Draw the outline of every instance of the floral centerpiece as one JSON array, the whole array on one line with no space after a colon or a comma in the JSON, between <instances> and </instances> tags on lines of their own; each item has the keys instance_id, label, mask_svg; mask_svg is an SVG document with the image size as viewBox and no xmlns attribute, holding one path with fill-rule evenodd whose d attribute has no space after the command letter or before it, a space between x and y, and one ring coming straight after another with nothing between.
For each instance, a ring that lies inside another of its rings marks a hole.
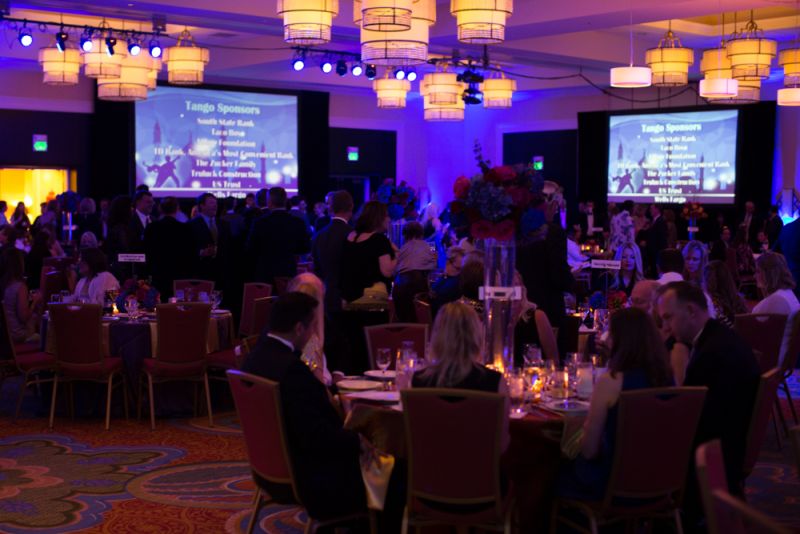
<instances>
[{"instance_id":1,"label":"floral centerpiece","mask_svg":"<svg viewBox=\"0 0 800 534\"><path fill-rule=\"evenodd\" d=\"M122 313L126 313L126 302L129 297L135 297L141 307L148 309L154 309L160 302L160 294L156 288L150 285L149 281L132 278L126 281L120 289L116 302L117 309Z\"/></svg>"},{"instance_id":2,"label":"floral centerpiece","mask_svg":"<svg viewBox=\"0 0 800 534\"><path fill-rule=\"evenodd\" d=\"M625 308L627 303L627 294L623 291L617 290L615 291L609 291L606 298L607 302L607 307L610 311L614 311Z\"/></svg>"},{"instance_id":3,"label":"floral centerpiece","mask_svg":"<svg viewBox=\"0 0 800 534\"><path fill-rule=\"evenodd\" d=\"M418 201L415 190L402 180L398 186L393 179L389 178L378 188L375 195L375 199L387 205L389 216L392 221L398 221L408 217L416 218L416 214L418 206Z\"/></svg>"}]
</instances>

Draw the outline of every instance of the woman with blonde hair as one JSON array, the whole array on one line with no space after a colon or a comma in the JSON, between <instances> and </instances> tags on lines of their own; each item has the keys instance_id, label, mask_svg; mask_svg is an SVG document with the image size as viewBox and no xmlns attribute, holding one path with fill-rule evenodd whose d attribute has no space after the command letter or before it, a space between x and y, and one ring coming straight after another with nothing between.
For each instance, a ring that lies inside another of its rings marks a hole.
<instances>
[{"instance_id":1,"label":"woman with blonde hair","mask_svg":"<svg viewBox=\"0 0 800 534\"><path fill-rule=\"evenodd\" d=\"M332 377L328 369L324 349L325 336L324 331L325 326L324 307L325 286L317 276L311 273L302 273L291 279L287 286L286 292L298 292L306 294L316 299L321 304L316 307L315 331L302 349L301 359L305 362L320 381L327 385L332 384Z\"/></svg>"},{"instance_id":2,"label":"woman with blonde hair","mask_svg":"<svg viewBox=\"0 0 800 534\"><path fill-rule=\"evenodd\" d=\"M765 297L753 308L752 313L766 313L786 315L787 319L778 363L782 363L787 351L791 334L794 315L800 310L800 304L794 292L796 284L783 255L776 253L764 253L756 261L756 273L755 277L758 288L764 293Z\"/></svg>"},{"instance_id":3,"label":"woman with blonde hair","mask_svg":"<svg viewBox=\"0 0 800 534\"><path fill-rule=\"evenodd\" d=\"M693 284L704 289L704 276L705 268L708 262L708 254L705 246L701 241L693 240L687 243L682 251L685 266L684 275L684 280Z\"/></svg>"},{"instance_id":4,"label":"woman with blonde hair","mask_svg":"<svg viewBox=\"0 0 800 534\"><path fill-rule=\"evenodd\" d=\"M639 247L634 243L627 243L619 246L615 253L614 260L620 261L620 267L611 284L610 288L625 292L629 298L632 291L637 282L644 279L642 259Z\"/></svg>"}]
</instances>

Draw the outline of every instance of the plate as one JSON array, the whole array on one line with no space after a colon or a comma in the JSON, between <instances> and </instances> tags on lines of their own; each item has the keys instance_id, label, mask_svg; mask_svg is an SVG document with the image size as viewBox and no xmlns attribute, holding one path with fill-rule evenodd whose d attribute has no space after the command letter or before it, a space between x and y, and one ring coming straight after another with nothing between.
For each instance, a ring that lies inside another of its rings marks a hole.
<instances>
[{"instance_id":1,"label":"plate","mask_svg":"<svg viewBox=\"0 0 800 534\"><path fill-rule=\"evenodd\" d=\"M563 413L579 414L588 412L589 408L589 403L587 402L571 399L567 400L554 400L546 403L545 406L551 410Z\"/></svg>"},{"instance_id":2,"label":"plate","mask_svg":"<svg viewBox=\"0 0 800 534\"><path fill-rule=\"evenodd\" d=\"M364 373L365 376L376 379L381 380L394 380L396 377L396 370L388 370L384 371L378 370L369 370Z\"/></svg>"},{"instance_id":3,"label":"plate","mask_svg":"<svg viewBox=\"0 0 800 534\"><path fill-rule=\"evenodd\" d=\"M212 310L211 313L213 315L224 315L232 313L228 310L222 309L218 309L216 310Z\"/></svg>"},{"instance_id":4,"label":"plate","mask_svg":"<svg viewBox=\"0 0 800 534\"><path fill-rule=\"evenodd\" d=\"M375 402L388 403L400 403L400 394L396 391L365 391L356 393L348 394L349 398L361 399Z\"/></svg>"},{"instance_id":5,"label":"plate","mask_svg":"<svg viewBox=\"0 0 800 534\"><path fill-rule=\"evenodd\" d=\"M363 391L374 390L383 388L383 384L372 380L341 380L336 384L339 389L353 391Z\"/></svg>"},{"instance_id":6,"label":"plate","mask_svg":"<svg viewBox=\"0 0 800 534\"><path fill-rule=\"evenodd\" d=\"M121 317L117 316L104 316L102 320L105 322L112 322L119 321Z\"/></svg>"}]
</instances>

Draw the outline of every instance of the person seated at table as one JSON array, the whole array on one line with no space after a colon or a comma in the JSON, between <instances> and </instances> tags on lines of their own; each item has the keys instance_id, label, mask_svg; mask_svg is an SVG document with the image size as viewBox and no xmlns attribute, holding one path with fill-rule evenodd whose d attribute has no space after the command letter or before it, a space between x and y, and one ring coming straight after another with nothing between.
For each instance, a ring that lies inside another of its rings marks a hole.
<instances>
[{"instance_id":1,"label":"person seated at table","mask_svg":"<svg viewBox=\"0 0 800 534\"><path fill-rule=\"evenodd\" d=\"M471 253L465 259L459 278L459 286L462 297L458 301L466 304L473 308L481 318L484 311L484 301L480 299L480 289L484 284L484 266L483 261L469 260Z\"/></svg>"},{"instance_id":2,"label":"person seated at table","mask_svg":"<svg viewBox=\"0 0 800 534\"><path fill-rule=\"evenodd\" d=\"M428 291L428 275L436 267L437 255L431 248L431 244L423 240L423 227L420 223L413 221L405 224L402 231L405 242L397 254L396 275L392 292L396 315L398 322L416 322L416 314L413 301L416 294Z\"/></svg>"},{"instance_id":3,"label":"person seated at table","mask_svg":"<svg viewBox=\"0 0 800 534\"><path fill-rule=\"evenodd\" d=\"M708 261L708 255L705 245L699 241L693 240L687 243L683 249L682 253L684 260L684 267L683 277L686 281L694 284L704 289L704 281L703 276L705 267Z\"/></svg>"},{"instance_id":4,"label":"person seated at table","mask_svg":"<svg viewBox=\"0 0 800 534\"><path fill-rule=\"evenodd\" d=\"M432 316L435 317L438 311L444 304L458 300L461 296L459 276L462 268L462 264L465 253L464 249L457 246L451 246L446 253L446 262L444 270L444 276L434 283L431 287L430 293L431 309Z\"/></svg>"},{"instance_id":5,"label":"person seated at table","mask_svg":"<svg viewBox=\"0 0 800 534\"><path fill-rule=\"evenodd\" d=\"M659 276L658 281L661 285L677 281L683 281L684 261L682 253L676 249L664 249L658 253L657 268Z\"/></svg>"},{"instance_id":6,"label":"person seated at table","mask_svg":"<svg viewBox=\"0 0 800 534\"><path fill-rule=\"evenodd\" d=\"M244 361L242 371L260 376L279 383L286 442L293 461L294 476L299 496L311 516L320 520L366 511L366 500L359 462L361 448L369 449L369 445L357 432L343 428L343 422L331 401L327 389L302 360L299 348L305 347L316 331L317 309L322 304L316 299L301 292L288 292L277 299L272 308L268 329ZM277 484L261 481L261 486L270 488L269 493L279 499L291 496L291 490Z\"/></svg>"},{"instance_id":7,"label":"person seated at table","mask_svg":"<svg viewBox=\"0 0 800 534\"><path fill-rule=\"evenodd\" d=\"M328 368L324 351L326 322L324 306L316 306L315 328L308 341L302 349L301 359L307 364L317 378L326 386L330 386L332 382L332 377ZM311 296L319 302L324 302L325 292L325 287L322 281L315 275L311 273L301 273L288 282L286 290L290 292L299 292Z\"/></svg>"},{"instance_id":8,"label":"person seated at table","mask_svg":"<svg viewBox=\"0 0 800 534\"><path fill-rule=\"evenodd\" d=\"M41 301L41 293L37 291L32 294L29 301L29 291L25 281L24 253L12 246L2 249L2 262L3 270L0 284L2 303L5 310L6 320L12 342L19 343L39 341L38 335L34 332L38 317L35 311L36 305Z\"/></svg>"},{"instance_id":9,"label":"person seated at table","mask_svg":"<svg viewBox=\"0 0 800 534\"><path fill-rule=\"evenodd\" d=\"M581 229L580 225L572 225L567 228L566 234L567 236L567 262L572 272L576 272L589 266L589 260L590 258L582 253L580 247Z\"/></svg>"},{"instance_id":10,"label":"person seated at table","mask_svg":"<svg viewBox=\"0 0 800 534\"><path fill-rule=\"evenodd\" d=\"M459 302L452 302L443 306L437 315L431 333L430 352L432 364L422 370L415 373L412 379L412 388L446 388L474 390L499 393L507 397L508 393L507 385L501 374L478 363L482 357L483 349L483 328L476 312L469 305ZM505 416L502 446L504 451L509 442L508 427L508 416L511 403L507 400L508 408L504 412Z\"/></svg>"},{"instance_id":11,"label":"person seated at table","mask_svg":"<svg viewBox=\"0 0 800 534\"><path fill-rule=\"evenodd\" d=\"M800 309L800 304L793 290L796 286L795 280L789 270L785 257L778 253L767 253L761 255L756 261L756 282L758 286L766 296L753 308L752 313L768 313L786 315L787 319L780 352L779 363L783 363L789 344L794 316Z\"/></svg>"},{"instance_id":12,"label":"person seated at table","mask_svg":"<svg viewBox=\"0 0 800 534\"><path fill-rule=\"evenodd\" d=\"M634 286L630 296L631 306L642 310L647 313L651 313L653 308L653 297L660 284L655 280L640 280Z\"/></svg>"},{"instance_id":13,"label":"person seated at table","mask_svg":"<svg viewBox=\"0 0 800 534\"><path fill-rule=\"evenodd\" d=\"M708 295L710 296L717 320L729 328L733 328L736 314L744 314L748 311L743 299L738 292L732 276L726 264L722 261L714 260L707 264L704 277Z\"/></svg>"},{"instance_id":14,"label":"person seated at table","mask_svg":"<svg viewBox=\"0 0 800 534\"><path fill-rule=\"evenodd\" d=\"M629 298L636 283L644 278L641 254L639 247L634 243L627 243L622 245L616 250L614 258L616 261L620 261L620 268L614 276L609 288L625 292Z\"/></svg>"},{"instance_id":15,"label":"person seated at table","mask_svg":"<svg viewBox=\"0 0 800 534\"><path fill-rule=\"evenodd\" d=\"M78 270L81 277L74 286L74 299L84 299L87 303L104 305L106 291L119 289L120 285L117 279L109 271L105 254L99 248L89 248L81 251L80 260L78 264Z\"/></svg>"},{"instance_id":16,"label":"person seated at table","mask_svg":"<svg viewBox=\"0 0 800 534\"><path fill-rule=\"evenodd\" d=\"M610 316L609 334L611 347L608 371L598 377L592 395L588 414L583 427L583 435L579 454L573 462L562 469L556 491L560 497L586 499L600 499L604 496L613 461L618 414L618 401L622 392L640 389L671 386L673 382L665 350L657 329L650 315L637 308L620 309Z\"/></svg>"}]
</instances>

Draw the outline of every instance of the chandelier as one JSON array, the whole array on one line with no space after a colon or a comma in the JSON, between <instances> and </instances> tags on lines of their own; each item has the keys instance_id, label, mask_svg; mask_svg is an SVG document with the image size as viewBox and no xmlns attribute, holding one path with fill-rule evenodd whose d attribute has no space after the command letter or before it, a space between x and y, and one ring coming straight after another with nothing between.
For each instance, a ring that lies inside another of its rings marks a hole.
<instances>
[{"instance_id":1,"label":"chandelier","mask_svg":"<svg viewBox=\"0 0 800 534\"><path fill-rule=\"evenodd\" d=\"M610 86L618 88L636 88L649 87L652 82L652 70L648 67L640 67L634 66L633 53L634 49L633 40L633 22L632 9L629 12L629 66L615 67L610 69Z\"/></svg>"},{"instance_id":2,"label":"chandelier","mask_svg":"<svg viewBox=\"0 0 800 534\"><path fill-rule=\"evenodd\" d=\"M331 33L332 19L338 15L339 8L338 0L278 0L277 7L278 14L283 16L284 32L284 42L301 45L316 45L328 43L331 39Z\"/></svg>"},{"instance_id":3,"label":"chandelier","mask_svg":"<svg viewBox=\"0 0 800 534\"><path fill-rule=\"evenodd\" d=\"M140 54L136 56L128 55L122 62L119 77L98 78L98 98L102 100L128 102L142 100L147 97L150 73L152 69L152 58L147 54Z\"/></svg>"},{"instance_id":4,"label":"chandelier","mask_svg":"<svg viewBox=\"0 0 800 534\"><path fill-rule=\"evenodd\" d=\"M158 58L151 58L151 66L150 70L148 74L148 90L151 91L155 90L157 87L158 75L162 68L162 60Z\"/></svg>"},{"instance_id":5,"label":"chandelier","mask_svg":"<svg viewBox=\"0 0 800 534\"><path fill-rule=\"evenodd\" d=\"M513 0L451 0L451 14L457 18L458 40L465 43L476 44L491 44L505 41L505 30L507 19L513 12Z\"/></svg>"},{"instance_id":6,"label":"chandelier","mask_svg":"<svg viewBox=\"0 0 800 534\"><path fill-rule=\"evenodd\" d=\"M671 22L667 32L656 47L646 51L645 61L652 71L652 84L661 87L673 87L688 84L688 69L694 62L694 50L682 46L679 38L675 36L671 29Z\"/></svg>"},{"instance_id":7,"label":"chandelier","mask_svg":"<svg viewBox=\"0 0 800 534\"><path fill-rule=\"evenodd\" d=\"M365 27L365 20L361 6L365 4L360 0L354 0L354 22L360 26L361 54L362 62L375 65L396 66L406 66L420 64L426 62L428 58L429 28L436 21L436 9L435 0L416 0L412 6L411 25L409 29L398 31L382 31L372 30Z\"/></svg>"},{"instance_id":8,"label":"chandelier","mask_svg":"<svg viewBox=\"0 0 800 534\"><path fill-rule=\"evenodd\" d=\"M209 60L209 49L196 46L188 29L184 29L180 35L175 46L164 49L163 59L167 66L169 83L177 85L198 85L203 83L204 69Z\"/></svg>"},{"instance_id":9,"label":"chandelier","mask_svg":"<svg viewBox=\"0 0 800 534\"><path fill-rule=\"evenodd\" d=\"M752 10L750 20L742 31L734 34L726 44L727 54L731 61L733 78L740 80L761 80L768 78L771 63L777 52L777 42L763 37L763 32L757 25L753 19Z\"/></svg>"},{"instance_id":10,"label":"chandelier","mask_svg":"<svg viewBox=\"0 0 800 534\"><path fill-rule=\"evenodd\" d=\"M510 108L512 105L512 95L517 89L516 81L507 78L502 74L498 77L488 78L480 85L480 89L483 93L483 103L485 108L496 109Z\"/></svg>"},{"instance_id":11,"label":"chandelier","mask_svg":"<svg viewBox=\"0 0 800 534\"><path fill-rule=\"evenodd\" d=\"M80 53L77 49L69 48L64 47L63 52L55 45L50 47L40 48L38 56L38 60L44 72L43 81L47 85L66 86L78 84L80 69L82 63Z\"/></svg>"},{"instance_id":12,"label":"chandelier","mask_svg":"<svg viewBox=\"0 0 800 534\"><path fill-rule=\"evenodd\" d=\"M699 85L699 93L701 97L711 100L725 98L733 98L737 96L739 84L738 81L732 78L732 72L730 60L727 56L724 42L720 47L703 51L702 57L700 65L700 69L704 76Z\"/></svg>"},{"instance_id":13,"label":"chandelier","mask_svg":"<svg viewBox=\"0 0 800 534\"><path fill-rule=\"evenodd\" d=\"M738 80L738 91L736 96L732 98L721 98L709 100L710 103L719 104L748 104L755 103L760 101L761 84L761 80Z\"/></svg>"},{"instance_id":14,"label":"chandelier","mask_svg":"<svg viewBox=\"0 0 800 534\"><path fill-rule=\"evenodd\" d=\"M424 119L430 121L460 121L464 119L465 104L461 96L468 85L457 81L457 74L445 72L435 72L426 75L420 85L420 91L423 97L424 109Z\"/></svg>"},{"instance_id":15,"label":"chandelier","mask_svg":"<svg viewBox=\"0 0 800 534\"><path fill-rule=\"evenodd\" d=\"M384 78L373 81L373 87L377 96L377 104L378 108L387 109L398 109L406 107L406 97L411 88L411 83L407 80L400 80L389 76L388 70Z\"/></svg>"},{"instance_id":16,"label":"chandelier","mask_svg":"<svg viewBox=\"0 0 800 534\"><path fill-rule=\"evenodd\" d=\"M90 51L83 51L84 69L84 74L88 77L94 78L109 77L117 77L120 73L122 60L128 55L126 46L121 43L117 44L117 40L109 32L106 37L98 36L91 38L92 45Z\"/></svg>"},{"instance_id":17,"label":"chandelier","mask_svg":"<svg viewBox=\"0 0 800 534\"><path fill-rule=\"evenodd\" d=\"M360 6L360 14L362 18L362 26L367 29L379 31L402 31L409 30L411 27L413 0L363 0L354 2L354 10Z\"/></svg>"}]
</instances>

